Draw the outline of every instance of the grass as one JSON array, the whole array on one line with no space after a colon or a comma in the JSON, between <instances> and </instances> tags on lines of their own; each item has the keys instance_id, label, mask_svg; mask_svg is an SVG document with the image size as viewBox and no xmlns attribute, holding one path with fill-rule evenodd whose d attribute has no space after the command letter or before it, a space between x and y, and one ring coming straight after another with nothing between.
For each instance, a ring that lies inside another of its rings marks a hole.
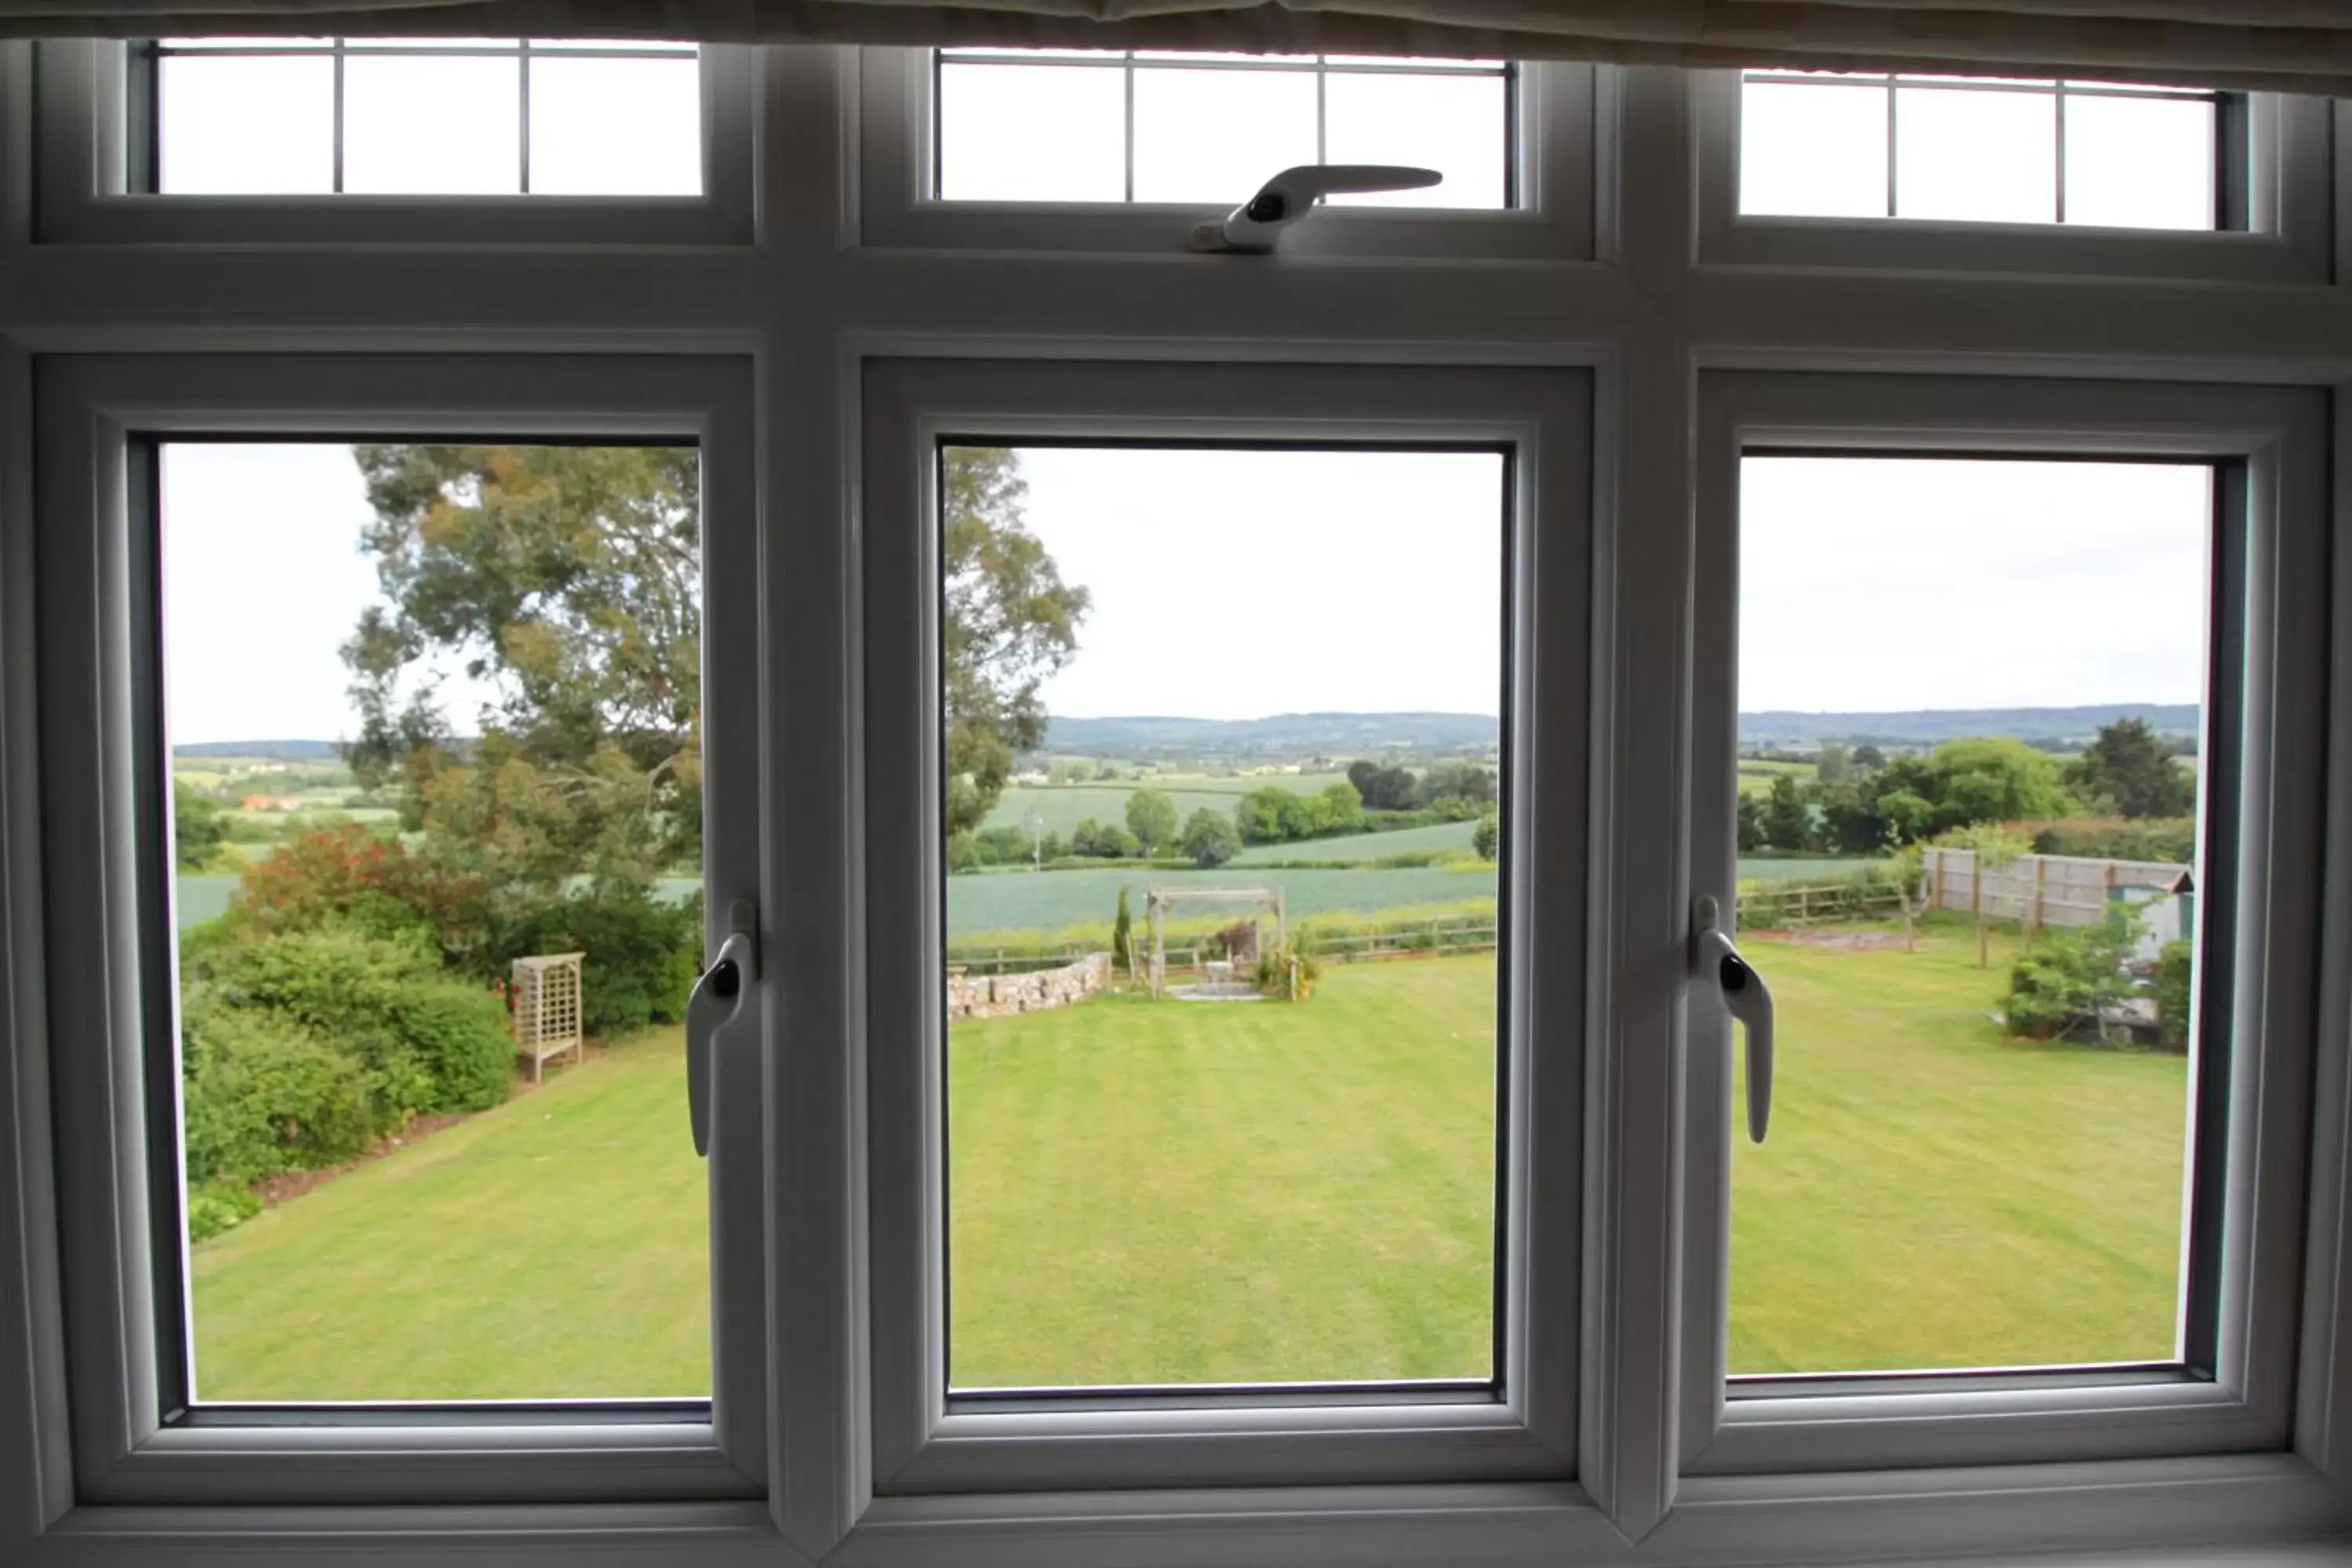
<instances>
[{"instance_id":1,"label":"grass","mask_svg":"<svg viewBox=\"0 0 2352 1568\"><path fill-rule=\"evenodd\" d=\"M1479 1375L1491 1356L1494 961L1465 958L1332 968L1310 1002L1221 1006L1104 996L1077 1007L957 1025L950 1046L950 1373L960 1384ZM2180 1058L2010 1042L1989 1018L2014 939L1980 972L1966 931L1937 931L1915 955L1754 940L1780 1005L1781 1057L1771 1142L1734 1154L1731 1365L1742 1373L2160 1358L2172 1352L2186 1070ZM678 1051L649 1039L559 1077L547 1089L331 1182L194 1251L199 1387L207 1399L684 1394L708 1385L702 1171L687 1146Z\"/></svg>"},{"instance_id":2,"label":"grass","mask_svg":"<svg viewBox=\"0 0 2352 1568\"><path fill-rule=\"evenodd\" d=\"M1939 931L1918 952L1848 952L1759 939L1751 954L1774 987L1780 1060L1770 1140L1759 1148L1738 1139L1734 1156L1730 1366L1736 1372L1859 1370L2168 1358L2173 1353L2187 1078L2182 1058L2009 1041L1988 1015L2004 988L2015 939L1996 938L1990 971L1976 969L1973 935Z\"/></svg>"},{"instance_id":3,"label":"grass","mask_svg":"<svg viewBox=\"0 0 2352 1568\"><path fill-rule=\"evenodd\" d=\"M556 1071L544 1089L416 1142L277 1207L192 1251L197 1392L208 1401L700 1395L710 1389L705 1168L689 1143L680 1037L663 1028L575 1069Z\"/></svg>"},{"instance_id":4,"label":"grass","mask_svg":"<svg viewBox=\"0 0 2352 1568\"><path fill-rule=\"evenodd\" d=\"M1201 807L1227 816L1242 795L1270 785L1309 795L1345 777L1344 773L1239 776L1169 773L1127 780L1056 785L1014 784L1007 786L983 823L983 826L1015 826L1030 831L1051 831L1066 835L1084 818L1124 826L1128 798L1138 789L1151 788L1170 795L1181 821Z\"/></svg>"},{"instance_id":5,"label":"grass","mask_svg":"<svg viewBox=\"0 0 2352 1568\"><path fill-rule=\"evenodd\" d=\"M1244 849L1232 864L1245 867L1268 861L1300 860L1370 860L1387 855L1454 849L1470 850L1476 824L1470 820L1370 834L1360 834L1286 843L1259 845Z\"/></svg>"},{"instance_id":6,"label":"grass","mask_svg":"<svg viewBox=\"0 0 2352 1568\"><path fill-rule=\"evenodd\" d=\"M1495 963L1487 958L1333 970L1307 1004L1211 1005L1106 997L1075 1009L959 1024L950 1032L950 1377L959 1386L1486 1376L1491 1366Z\"/></svg>"},{"instance_id":7,"label":"grass","mask_svg":"<svg viewBox=\"0 0 2352 1568\"><path fill-rule=\"evenodd\" d=\"M947 887L947 931L951 940L970 942L984 933L1051 932L1073 927L1108 928L1121 888L1129 889L1135 916L1141 919L1144 892L1154 884L1172 888L1278 888L1285 892L1288 915L1294 920L1328 913L1384 910L1394 907L1494 898L1498 881L1492 865L1453 868L1262 869L1234 864L1214 871L1172 871L1133 868L950 877Z\"/></svg>"}]
</instances>

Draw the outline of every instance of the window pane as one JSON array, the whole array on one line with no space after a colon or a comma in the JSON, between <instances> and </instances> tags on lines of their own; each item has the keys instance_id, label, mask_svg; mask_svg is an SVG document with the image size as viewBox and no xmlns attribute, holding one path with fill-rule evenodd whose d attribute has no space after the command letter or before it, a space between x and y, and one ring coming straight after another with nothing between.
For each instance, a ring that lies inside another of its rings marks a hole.
<instances>
[{"instance_id":1,"label":"window pane","mask_svg":"<svg viewBox=\"0 0 2352 1568\"><path fill-rule=\"evenodd\" d=\"M1252 196L1267 178L1286 167L1318 163L1315 75L1307 71L1227 71L1139 68L1135 74L1135 198L1139 201L1238 205Z\"/></svg>"},{"instance_id":2,"label":"window pane","mask_svg":"<svg viewBox=\"0 0 2352 1568\"><path fill-rule=\"evenodd\" d=\"M1486 1378L1496 1373L1497 872L1504 460L1487 453L953 447L941 455L946 501L948 1379L954 1389ZM1365 637L1365 626L1412 627L1412 637Z\"/></svg>"},{"instance_id":3,"label":"window pane","mask_svg":"<svg viewBox=\"0 0 2352 1568\"><path fill-rule=\"evenodd\" d=\"M1739 1373L2014 1366L2172 1359L2177 1352L2191 1062L2191 944L2200 923L2195 816L2205 679L2211 473L2197 466L2121 463L1748 458L1740 469L1738 927L1775 994L1779 1051L1772 1139L1733 1154L1729 1367Z\"/></svg>"},{"instance_id":4,"label":"window pane","mask_svg":"<svg viewBox=\"0 0 2352 1568\"><path fill-rule=\"evenodd\" d=\"M1896 89L1896 216L2049 224L2057 218L2055 93L1914 88L1907 85Z\"/></svg>"},{"instance_id":5,"label":"window pane","mask_svg":"<svg viewBox=\"0 0 2352 1568\"><path fill-rule=\"evenodd\" d=\"M362 194L506 194L520 192L520 58L456 58L386 57L346 60L344 190Z\"/></svg>"},{"instance_id":6,"label":"window pane","mask_svg":"<svg viewBox=\"0 0 2352 1568\"><path fill-rule=\"evenodd\" d=\"M1326 158L1330 163L1398 163L1436 168L1445 176L1442 184L1428 189L1335 196L1333 204L1494 209L1507 206L1506 168L1509 144L1507 81L1501 75L1456 77L1333 73L1326 86Z\"/></svg>"},{"instance_id":7,"label":"window pane","mask_svg":"<svg viewBox=\"0 0 2352 1568\"><path fill-rule=\"evenodd\" d=\"M1125 196L1125 74L1123 69L1065 66L963 65L945 62L940 71L940 173L941 195L948 199L1117 202Z\"/></svg>"},{"instance_id":8,"label":"window pane","mask_svg":"<svg viewBox=\"0 0 2352 1568\"><path fill-rule=\"evenodd\" d=\"M2207 229L2215 226L2215 107L2210 100L2109 97L2070 93L2066 100L2066 216L2069 223L2166 229Z\"/></svg>"},{"instance_id":9,"label":"window pane","mask_svg":"<svg viewBox=\"0 0 2352 1568\"><path fill-rule=\"evenodd\" d=\"M530 189L536 194L694 195L702 190L698 63L688 56L675 59L533 58L530 68Z\"/></svg>"},{"instance_id":10,"label":"window pane","mask_svg":"<svg viewBox=\"0 0 2352 1568\"><path fill-rule=\"evenodd\" d=\"M1743 84L1740 128L1740 211L1759 215L1883 217L1887 215L1887 89L1882 86L1793 84L1749 81Z\"/></svg>"},{"instance_id":11,"label":"window pane","mask_svg":"<svg viewBox=\"0 0 2352 1568\"><path fill-rule=\"evenodd\" d=\"M159 453L164 711L173 805L182 1105L194 1394L207 1403L703 1396L711 1387L706 1173L687 1138L680 1008L700 956L698 461L691 449L169 444Z\"/></svg>"},{"instance_id":12,"label":"window pane","mask_svg":"<svg viewBox=\"0 0 2352 1568\"><path fill-rule=\"evenodd\" d=\"M333 189L334 84L332 60L292 56L202 58L167 56L158 60L158 110L167 133L159 139L158 189L168 194L324 194Z\"/></svg>"}]
</instances>

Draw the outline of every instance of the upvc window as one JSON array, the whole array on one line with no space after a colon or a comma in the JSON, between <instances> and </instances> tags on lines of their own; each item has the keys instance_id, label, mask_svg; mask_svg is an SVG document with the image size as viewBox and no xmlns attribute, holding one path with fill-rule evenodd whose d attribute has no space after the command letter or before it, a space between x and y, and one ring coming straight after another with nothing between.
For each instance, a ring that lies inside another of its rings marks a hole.
<instances>
[{"instance_id":1,"label":"upvc window","mask_svg":"<svg viewBox=\"0 0 2352 1568\"><path fill-rule=\"evenodd\" d=\"M869 378L864 572L875 1475L877 1492L1566 1474L1573 1461L1577 893L1585 827L1568 761L1582 745L1572 701L1532 705L1535 685L1570 691L1584 658L1585 391L1580 375L919 363L876 364ZM1333 879L1412 901L1412 874L1303 868L1267 848L1283 841L1271 816L1251 843L1194 843L1188 872L1165 862L1185 835L1234 835L1251 822L1246 791L1167 779L1179 839L1164 860L1105 875L1071 868L1006 876L945 873L1004 799L987 749L965 744L999 705L1051 719L1136 701L1269 724L1291 707L1450 709L1461 730L1463 788L1492 792L1494 873L1439 868L1421 878L1421 900L1487 905L1430 941L1426 958L1385 965L1343 928L1360 901ZM1083 630L1016 663L1013 690L980 689L971 659L1002 644L998 596L1084 612ZM1129 950L1105 964L1088 951L1007 966L1003 941L959 934L1107 921L1131 883ZM1325 665L1313 647L1421 615L1433 645ZM1055 565L1006 581L1005 529L1024 533ZM1311 577L1352 585L1323 614L1303 614L1292 586Z\"/></svg>"},{"instance_id":2,"label":"upvc window","mask_svg":"<svg viewBox=\"0 0 2352 1568\"><path fill-rule=\"evenodd\" d=\"M1271 176L1293 165L1334 163L1402 163L1437 169L1444 181L1425 189L1330 198L1328 211L1285 237L1285 248L1301 255L1484 255L1570 260L1592 255L1592 70L1582 66L1472 60L959 48L864 51L862 228L869 244L1183 252L1194 222L1238 208Z\"/></svg>"},{"instance_id":3,"label":"upvc window","mask_svg":"<svg viewBox=\"0 0 2352 1568\"><path fill-rule=\"evenodd\" d=\"M330 725L363 751L391 730L437 756L427 788L477 792L467 817L538 820L494 855L562 854L562 824L513 792L497 753L530 748L511 699L529 676L464 636L442 647L422 601L381 602L365 559L462 578L461 534L492 535L592 469L617 505L667 518L670 563L634 592L667 595L670 663L722 703L749 701L745 395L720 363L573 362L553 375L522 364L193 360L56 362L44 374L43 563L50 701L66 704L43 757L62 847L50 864L79 891L52 910L53 931L109 962L52 1016L90 1046L58 1065L58 1117L77 1132L60 1180L73 1340L76 1460L85 1495L121 1501L274 1500L289 1472L346 1498L740 1494L756 1489L764 1452L759 1005L718 1037L709 1163L695 1159L674 1027L653 1031L618 1082L566 1092L567 1050L531 1051L522 1098L506 1098L519 1047L499 987L469 987L367 893L408 868L446 896L499 899L499 864L427 867L380 824L288 795L302 758L244 757L244 798L205 810L204 743ZM740 734L711 735L678 704L670 798L632 819L656 838L697 829L665 897L701 896L716 947L734 909L758 907L751 780ZM295 1171L392 1152L409 1162L372 1196L246 1215L236 1194L278 1150ZM514 1146L558 1124L656 1117L677 1157L634 1168ZM184 930L222 901L190 855L205 844L257 867L236 896L254 947L213 923L193 945ZM431 1451L454 1424L466 1427L480 1463L454 1484ZM548 637L592 636L559 590L538 601ZM195 829L279 816L267 847ZM434 1146L436 1115L504 1100ZM535 1213L577 1246L519 1247ZM380 692L373 725L348 710L344 681ZM453 1240L488 1213L505 1215L477 1251ZM645 1205L692 1217L686 1226L625 1217ZM504 1132L518 1165L476 1146ZM257 599L288 603L266 624L248 614ZM284 939L312 945L289 967Z\"/></svg>"},{"instance_id":4,"label":"upvc window","mask_svg":"<svg viewBox=\"0 0 2352 1568\"><path fill-rule=\"evenodd\" d=\"M38 238L60 242L746 244L751 237L751 60L747 50L651 42L316 37L145 40L130 44L46 43L40 46Z\"/></svg>"},{"instance_id":5,"label":"upvc window","mask_svg":"<svg viewBox=\"0 0 2352 1568\"><path fill-rule=\"evenodd\" d=\"M2326 228L2327 107L2320 100L2261 94L2213 93L2091 80L1763 70L1695 76L1699 163L1697 217L1702 258L1747 265L1830 265L2309 281L2327 276L2329 242Z\"/></svg>"},{"instance_id":6,"label":"upvc window","mask_svg":"<svg viewBox=\"0 0 2352 1568\"><path fill-rule=\"evenodd\" d=\"M1693 1017L1689 1271L1706 1288L1685 1321L1685 1462L1700 1471L2174 1452L2275 1444L2287 1429L2291 1291L2258 1261L2287 1234L2305 1139L2285 1105L2307 1079L2309 1016L2283 980L2313 956L2283 911L2310 895L2291 850L2313 831L2305 747L2318 730L2317 689L2266 650L2314 628L2317 409L2291 394L1721 375L1704 386L1692 888L1735 914L1741 951L1774 990L1778 1058L1768 1139L1748 1143L1754 1088L1710 1005ZM2184 777L2127 805L2153 843L2159 805L2173 849L2073 856L2033 837L2037 800L2110 786L2051 760L2136 717ZM1793 889L1837 878L1756 857L1834 850L1846 839L1918 843L1916 878L1818 889L1815 899L1878 900L1891 918L1874 931L1801 904ZM2000 794L2009 829L1947 828ZM1822 800L1801 805L1784 761L1809 757Z\"/></svg>"},{"instance_id":7,"label":"upvc window","mask_svg":"<svg viewBox=\"0 0 2352 1568\"><path fill-rule=\"evenodd\" d=\"M700 87L694 46L671 43L323 38L278 40L167 39L133 47L133 118L150 126L151 141L132 145L134 187L173 195L699 195L702 189Z\"/></svg>"}]
</instances>

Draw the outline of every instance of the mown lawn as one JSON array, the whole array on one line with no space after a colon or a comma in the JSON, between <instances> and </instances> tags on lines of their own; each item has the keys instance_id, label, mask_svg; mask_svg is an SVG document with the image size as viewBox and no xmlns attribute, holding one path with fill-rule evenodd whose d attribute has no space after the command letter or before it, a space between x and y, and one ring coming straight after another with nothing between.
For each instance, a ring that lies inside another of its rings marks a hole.
<instances>
[{"instance_id":1,"label":"mown lawn","mask_svg":"<svg viewBox=\"0 0 2352 1568\"><path fill-rule=\"evenodd\" d=\"M553 1072L545 1087L334 1180L192 1250L198 1396L212 1401L698 1395L710 1389L705 1173L688 1135L681 1037L667 1028L634 1040L578 1068Z\"/></svg>"},{"instance_id":2,"label":"mown lawn","mask_svg":"<svg viewBox=\"0 0 2352 1568\"><path fill-rule=\"evenodd\" d=\"M1491 957L1333 969L1309 1002L1213 1005L1109 996L1073 1009L961 1024L950 1031L950 1380L954 1386L1482 1377L1491 1370L1495 972Z\"/></svg>"},{"instance_id":3,"label":"mown lawn","mask_svg":"<svg viewBox=\"0 0 2352 1568\"><path fill-rule=\"evenodd\" d=\"M1483 1375L1491 1361L1494 963L1473 958L1333 968L1309 1003L1219 1005L1103 997L1077 1008L957 1026L950 1047L950 1376L958 1385ZM2179 1058L2011 1043L1987 1017L2004 971L1978 972L1970 939L1949 934L1914 954L1756 942L1782 1008L1782 1058L1771 1142L1735 1154L1732 1367L1749 1372L2126 1359L2171 1353L2185 1069ZM681 1394L709 1385L702 1174L685 1137L681 1057L666 1032L283 1205L194 1252L199 1392L207 1400Z\"/></svg>"}]
</instances>

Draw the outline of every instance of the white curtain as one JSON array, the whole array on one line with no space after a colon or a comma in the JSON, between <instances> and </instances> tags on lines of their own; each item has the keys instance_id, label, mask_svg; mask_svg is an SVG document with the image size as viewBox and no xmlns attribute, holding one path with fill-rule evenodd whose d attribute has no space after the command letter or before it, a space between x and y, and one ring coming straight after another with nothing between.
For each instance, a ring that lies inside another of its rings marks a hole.
<instances>
[{"instance_id":1,"label":"white curtain","mask_svg":"<svg viewBox=\"0 0 2352 1568\"><path fill-rule=\"evenodd\" d=\"M2073 77L2338 95L2352 90L2352 0L971 0L943 4L919 0L0 0L0 36L382 35L677 37L713 41L825 41L1442 55L1681 65Z\"/></svg>"}]
</instances>

